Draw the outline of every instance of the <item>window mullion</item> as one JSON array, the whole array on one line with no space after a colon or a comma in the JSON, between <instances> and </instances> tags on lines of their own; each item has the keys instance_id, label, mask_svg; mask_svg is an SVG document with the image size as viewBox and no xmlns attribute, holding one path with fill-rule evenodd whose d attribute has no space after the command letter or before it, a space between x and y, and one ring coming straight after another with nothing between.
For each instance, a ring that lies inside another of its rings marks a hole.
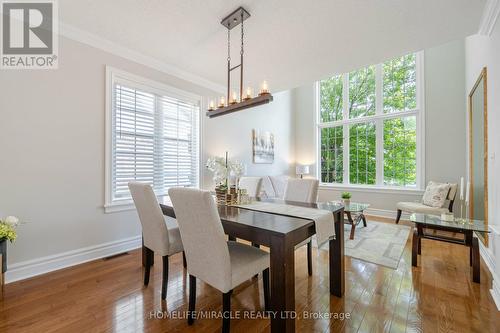
<instances>
[{"instance_id":1,"label":"window mullion","mask_svg":"<svg viewBox=\"0 0 500 333\"><path fill-rule=\"evenodd\" d=\"M383 185L384 181L384 152L383 145L384 147L383 128L383 119L377 119L375 123L376 129L376 185ZM376 87L375 85L376 93L376 115L383 116L383 65L379 63L376 67Z\"/></svg>"},{"instance_id":2,"label":"window mullion","mask_svg":"<svg viewBox=\"0 0 500 333\"><path fill-rule=\"evenodd\" d=\"M349 125L345 124L343 127L343 184L350 184L349 172L350 167L349 148ZM349 74L344 74L343 77L343 121L349 120Z\"/></svg>"}]
</instances>

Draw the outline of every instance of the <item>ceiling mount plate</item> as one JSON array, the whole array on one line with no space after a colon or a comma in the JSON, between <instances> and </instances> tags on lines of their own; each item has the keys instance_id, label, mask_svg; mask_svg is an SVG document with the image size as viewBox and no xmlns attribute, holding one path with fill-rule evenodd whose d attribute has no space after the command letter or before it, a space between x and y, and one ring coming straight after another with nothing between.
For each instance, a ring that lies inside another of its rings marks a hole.
<instances>
[{"instance_id":1,"label":"ceiling mount plate","mask_svg":"<svg viewBox=\"0 0 500 333\"><path fill-rule=\"evenodd\" d=\"M234 11L222 20L221 23L225 27L230 30L235 27L242 23L242 14L243 16L243 21L250 17L250 13L243 8L244 7L240 7Z\"/></svg>"}]
</instances>

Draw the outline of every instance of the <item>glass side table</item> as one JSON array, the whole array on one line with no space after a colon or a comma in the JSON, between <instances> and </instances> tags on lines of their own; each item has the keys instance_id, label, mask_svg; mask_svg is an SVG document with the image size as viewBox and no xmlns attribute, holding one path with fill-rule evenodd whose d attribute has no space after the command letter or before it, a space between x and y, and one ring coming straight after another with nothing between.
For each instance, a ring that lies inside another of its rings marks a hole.
<instances>
[{"instance_id":1,"label":"glass side table","mask_svg":"<svg viewBox=\"0 0 500 333\"><path fill-rule=\"evenodd\" d=\"M472 220L468 219L463 222L458 220L452 221L442 221L439 216L423 214L411 214L410 221L416 224L416 228L414 231L412 242L412 266L417 267L418 255L421 255L421 239L429 239L463 245L469 247L469 259L472 270L473 282L480 283L480 266L479 243L478 238L473 236L475 232L489 233L490 231L483 221L477 220ZM445 231L463 234L465 238L461 239L435 234L428 234L424 231L428 229L432 230Z\"/></svg>"}]
</instances>

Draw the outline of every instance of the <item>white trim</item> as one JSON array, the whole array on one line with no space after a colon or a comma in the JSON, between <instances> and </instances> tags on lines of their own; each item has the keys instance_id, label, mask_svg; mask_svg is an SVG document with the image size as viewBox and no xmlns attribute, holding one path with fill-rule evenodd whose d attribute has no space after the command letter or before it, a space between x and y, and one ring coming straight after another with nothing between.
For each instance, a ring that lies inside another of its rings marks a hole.
<instances>
[{"instance_id":1,"label":"white trim","mask_svg":"<svg viewBox=\"0 0 500 333\"><path fill-rule=\"evenodd\" d=\"M101 37L77 28L71 25L61 22L59 25L59 34L65 37L88 45L112 54L126 59L151 68L186 81L211 90L218 93L222 93L226 90L224 86L211 81L189 72L182 70L175 66L133 50Z\"/></svg>"},{"instance_id":2,"label":"white trim","mask_svg":"<svg viewBox=\"0 0 500 333\"><path fill-rule=\"evenodd\" d=\"M9 269L6 273L6 283L9 283L29 278L57 270L73 266L113 255L133 250L142 247L141 236L133 237L78 249L54 255L47 256L31 260L21 262L9 265Z\"/></svg>"},{"instance_id":3,"label":"white trim","mask_svg":"<svg viewBox=\"0 0 500 333\"><path fill-rule=\"evenodd\" d=\"M367 215L378 217L388 218L393 219L395 220L397 216L397 212L395 209L394 211L381 209L372 208L368 208L363 212ZM401 216L402 221L403 220L409 220L410 216L410 213L403 212Z\"/></svg>"},{"instance_id":4,"label":"white trim","mask_svg":"<svg viewBox=\"0 0 500 333\"><path fill-rule=\"evenodd\" d=\"M490 224L488 225L490 229L494 234L495 235L500 236L500 231L499 226L492 224Z\"/></svg>"},{"instance_id":5,"label":"white trim","mask_svg":"<svg viewBox=\"0 0 500 333\"><path fill-rule=\"evenodd\" d=\"M371 185L342 184L336 183L320 183L319 188L320 190L339 191L366 192L385 194L406 194L418 196L422 196L425 191L420 189L407 187L394 187Z\"/></svg>"},{"instance_id":6,"label":"white trim","mask_svg":"<svg viewBox=\"0 0 500 333\"><path fill-rule=\"evenodd\" d=\"M352 118L338 121L330 122L318 123L318 128L327 128L340 126L345 125L349 125L361 123L365 123L374 122L377 120L381 120L398 118L416 115L420 112L417 108L416 110L403 111L391 113L383 114L379 114L357 118Z\"/></svg>"},{"instance_id":7,"label":"white trim","mask_svg":"<svg viewBox=\"0 0 500 333\"><path fill-rule=\"evenodd\" d=\"M493 253L479 240L479 247L481 256L492 276L492 289L490 289L490 293L496 305L498 310L500 311L500 277L497 276L496 271L496 266Z\"/></svg>"},{"instance_id":8,"label":"white trim","mask_svg":"<svg viewBox=\"0 0 500 333\"><path fill-rule=\"evenodd\" d=\"M500 0L488 0L485 5L479 26L478 35L490 36L492 32L499 15L500 15Z\"/></svg>"},{"instance_id":9,"label":"white trim","mask_svg":"<svg viewBox=\"0 0 500 333\"><path fill-rule=\"evenodd\" d=\"M421 189L426 189L426 166L425 162L426 158L426 145L425 118L426 114L425 109L426 109L425 88L425 51L417 52L416 62L418 70L416 74L417 76L417 106L419 110L419 114L417 116L417 137L419 141L417 143L417 186Z\"/></svg>"}]
</instances>

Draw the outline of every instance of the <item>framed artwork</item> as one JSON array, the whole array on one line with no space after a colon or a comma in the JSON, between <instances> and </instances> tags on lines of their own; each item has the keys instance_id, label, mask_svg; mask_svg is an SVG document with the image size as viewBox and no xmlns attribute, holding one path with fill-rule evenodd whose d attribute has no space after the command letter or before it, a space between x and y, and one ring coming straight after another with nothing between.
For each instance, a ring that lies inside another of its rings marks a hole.
<instances>
[{"instance_id":1,"label":"framed artwork","mask_svg":"<svg viewBox=\"0 0 500 333\"><path fill-rule=\"evenodd\" d=\"M256 130L255 128L252 132L253 142L253 162L256 164L272 164L274 161L274 136L271 132Z\"/></svg>"}]
</instances>

